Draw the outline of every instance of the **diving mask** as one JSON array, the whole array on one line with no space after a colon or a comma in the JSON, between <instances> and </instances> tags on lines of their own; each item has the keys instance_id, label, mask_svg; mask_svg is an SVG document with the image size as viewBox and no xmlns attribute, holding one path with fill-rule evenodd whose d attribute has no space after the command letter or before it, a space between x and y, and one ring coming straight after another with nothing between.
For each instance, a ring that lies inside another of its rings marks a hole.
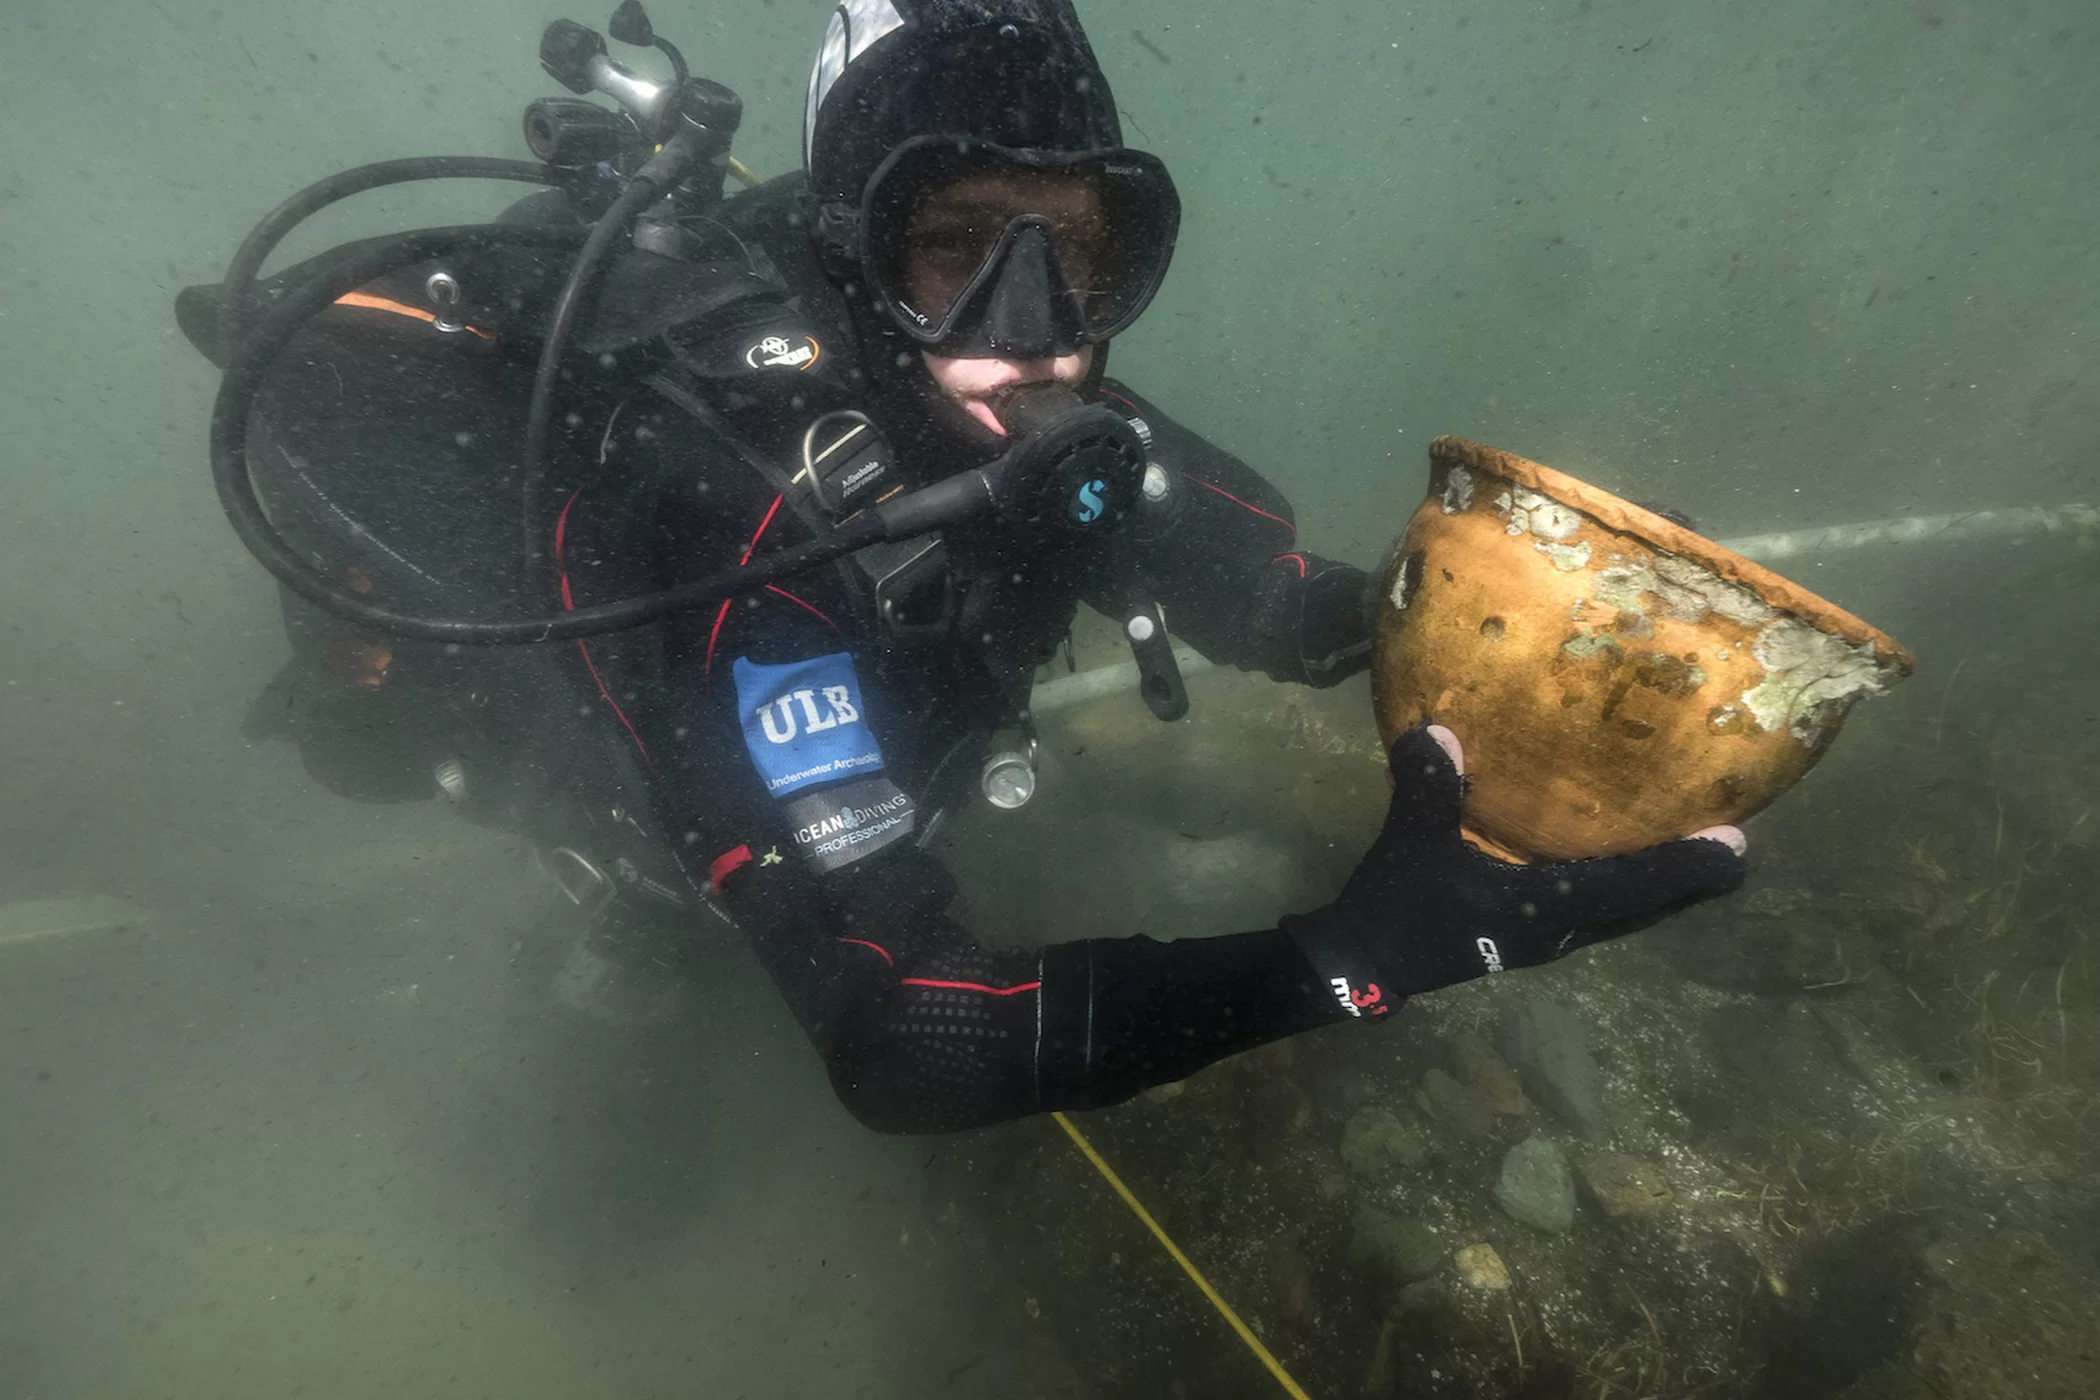
<instances>
[{"instance_id":1,"label":"diving mask","mask_svg":"<svg viewBox=\"0 0 2100 1400\"><path fill-rule=\"evenodd\" d=\"M868 294L903 334L923 346L957 357L1036 359L1071 354L1116 335L1136 320L1163 281L1178 230L1179 200L1171 179L1157 158L1125 147L1079 153L1012 149L944 135L910 139L891 152L868 181L852 240Z\"/></svg>"}]
</instances>

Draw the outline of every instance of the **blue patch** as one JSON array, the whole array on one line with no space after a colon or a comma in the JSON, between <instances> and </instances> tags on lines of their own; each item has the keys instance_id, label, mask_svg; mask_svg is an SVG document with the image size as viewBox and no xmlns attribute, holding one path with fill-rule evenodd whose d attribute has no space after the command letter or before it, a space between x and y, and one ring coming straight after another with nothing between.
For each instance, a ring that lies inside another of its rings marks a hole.
<instances>
[{"instance_id":1,"label":"blue patch","mask_svg":"<svg viewBox=\"0 0 2100 1400\"><path fill-rule=\"evenodd\" d=\"M849 653L840 652L783 665L758 664L739 656L732 667L745 742L758 772L771 793L780 797L810 786L881 772L884 762L877 742L866 721L860 688Z\"/></svg>"}]
</instances>

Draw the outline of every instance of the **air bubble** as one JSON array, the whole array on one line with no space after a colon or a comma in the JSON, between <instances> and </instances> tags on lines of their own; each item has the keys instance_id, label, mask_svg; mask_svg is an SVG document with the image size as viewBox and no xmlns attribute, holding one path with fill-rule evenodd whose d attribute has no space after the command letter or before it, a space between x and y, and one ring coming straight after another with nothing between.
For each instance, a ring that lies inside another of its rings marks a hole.
<instances>
[{"instance_id":1,"label":"air bubble","mask_svg":"<svg viewBox=\"0 0 2100 1400\"><path fill-rule=\"evenodd\" d=\"M470 446L474 440L474 434L463 430L455 433L453 439L456 445L463 448Z\"/></svg>"}]
</instances>

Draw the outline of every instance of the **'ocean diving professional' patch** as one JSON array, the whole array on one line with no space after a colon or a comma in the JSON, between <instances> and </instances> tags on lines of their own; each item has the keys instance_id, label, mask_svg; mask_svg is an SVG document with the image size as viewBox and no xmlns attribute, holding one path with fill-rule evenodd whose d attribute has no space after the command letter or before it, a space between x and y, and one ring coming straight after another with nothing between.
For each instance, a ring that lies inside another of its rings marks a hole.
<instances>
[{"instance_id":1,"label":"'ocean diving professional' patch","mask_svg":"<svg viewBox=\"0 0 2100 1400\"><path fill-rule=\"evenodd\" d=\"M831 872L877 851L909 835L914 830L916 813L914 801L886 777L874 777L794 798L783 806L783 812L793 824L793 839L798 850L822 873Z\"/></svg>"},{"instance_id":2,"label":"'ocean diving professional' patch","mask_svg":"<svg viewBox=\"0 0 2100 1400\"><path fill-rule=\"evenodd\" d=\"M737 657L733 669L746 747L769 792L781 797L812 785L881 772L884 765L879 746L864 717L861 692L849 653L840 652L782 665L763 664Z\"/></svg>"}]
</instances>

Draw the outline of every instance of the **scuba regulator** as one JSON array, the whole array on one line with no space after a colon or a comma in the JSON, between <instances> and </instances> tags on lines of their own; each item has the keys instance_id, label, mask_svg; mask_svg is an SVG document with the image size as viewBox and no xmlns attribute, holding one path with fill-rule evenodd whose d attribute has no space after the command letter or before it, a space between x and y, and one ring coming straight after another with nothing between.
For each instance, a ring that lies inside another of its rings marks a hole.
<instances>
[{"instance_id":1,"label":"scuba regulator","mask_svg":"<svg viewBox=\"0 0 2100 1400\"><path fill-rule=\"evenodd\" d=\"M1058 383L1019 385L992 398L990 406L1015 445L986 467L959 472L876 509L887 509L900 528L916 535L987 512L1011 530L1035 533L1090 533L1118 522L1135 505L1146 464L1142 444L1125 419L1103 406L1084 404L1072 390Z\"/></svg>"},{"instance_id":2,"label":"scuba regulator","mask_svg":"<svg viewBox=\"0 0 2100 1400\"><path fill-rule=\"evenodd\" d=\"M345 295L391 272L438 258L491 247L575 253L550 317L537 364L524 435L519 541L530 581L547 576L543 504L558 389L593 290L621 243L667 257L687 256L692 235L679 222L721 204L725 173L751 178L728 152L741 117L741 102L728 87L690 74L679 50L655 35L637 0L624 0L609 27L616 41L659 49L672 64L674 80L658 84L609 58L602 36L564 19L547 27L539 50L543 69L580 97L540 99L526 109L525 135L538 163L466 157L436 157L384 162L347 171L303 190L265 217L242 243L226 274L218 310L218 343L225 370L212 417L211 455L220 504L245 547L291 591L346 621L395 636L462 646L563 641L638 627L672 612L742 595L861 550L971 522L992 522L1017 535L1091 536L1113 528L1136 504L1146 466L1143 444L1124 418L1055 384L1020 385L993 402L1013 445L995 461L888 497L804 543L660 592L573 610L495 620L404 612L341 586L302 557L271 523L249 478L249 420L270 368L308 321ZM304 218L354 193L399 183L438 178L501 179L559 187L596 220L588 227L493 224L418 230L358 247L340 262L262 303L256 277L265 258ZM578 99L590 92L610 96L618 110Z\"/></svg>"}]
</instances>

